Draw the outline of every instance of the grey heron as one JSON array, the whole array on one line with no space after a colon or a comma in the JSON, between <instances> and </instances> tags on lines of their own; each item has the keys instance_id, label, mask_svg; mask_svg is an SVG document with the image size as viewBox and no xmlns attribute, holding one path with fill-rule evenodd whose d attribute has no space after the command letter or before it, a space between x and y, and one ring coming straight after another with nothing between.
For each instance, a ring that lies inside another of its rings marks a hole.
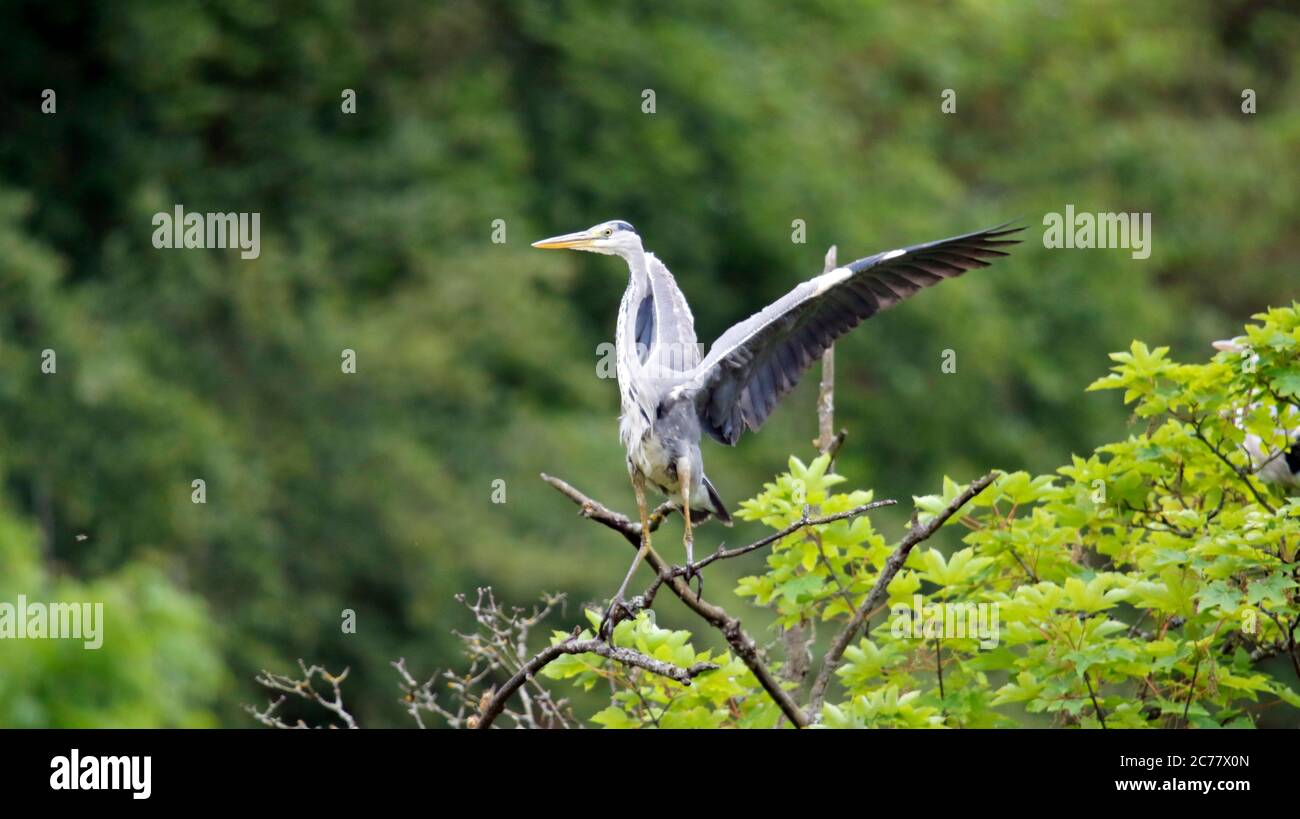
<instances>
[{"instance_id":1,"label":"grey heron","mask_svg":"<svg viewBox=\"0 0 1300 819\"><path fill-rule=\"evenodd\" d=\"M927 287L1008 254L1000 248L1019 242L1011 236L1023 228L1004 226L868 256L801 283L780 299L724 332L703 357L699 352L690 307L665 264L643 248L642 240L629 222L614 219L584 230L537 241L532 246L544 249L572 249L623 257L631 273L617 316L615 346L616 370L621 400L620 435L640 517L641 546L600 627L603 634L650 545L645 485L650 484L672 500L683 515L687 573L693 572L692 510L712 514L725 524L731 524L726 507L704 470L699 441L704 433L726 445L735 445L745 429L757 431L802 374L835 340L862 321Z\"/></svg>"},{"instance_id":2,"label":"grey heron","mask_svg":"<svg viewBox=\"0 0 1300 819\"><path fill-rule=\"evenodd\" d=\"M1286 431L1290 446L1284 450L1267 451L1262 438L1257 434L1246 432L1242 445L1247 453L1251 468L1263 481L1288 489L1300 486L1300 412L1288 405L1282 418L1274 407L1272 415ZM1253 365L1258 362L1258 356L1243 341L1235 339L1225 339L1212 342L1212 346L1217 350L1241 356L1243 362ZM1243 418L1247 410L1255 406L1239 409L1233 421L1238 427L1244 429Z\"/></svg>"}]
</instances>

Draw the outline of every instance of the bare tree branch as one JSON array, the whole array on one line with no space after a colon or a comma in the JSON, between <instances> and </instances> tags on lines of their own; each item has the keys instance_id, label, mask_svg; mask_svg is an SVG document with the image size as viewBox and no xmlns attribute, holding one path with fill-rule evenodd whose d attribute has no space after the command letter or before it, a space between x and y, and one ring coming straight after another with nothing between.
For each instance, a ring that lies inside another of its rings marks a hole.
<instances>
[{"instance_id":1,"label":"bare tree branch","mask_svg":"<svg viewBox=\"0 0 1300 819\"><path fill-rule=\"evenodd\" d=\"M834 434L834 389L835 369L834 344L827 346L821 357L821 375L817 404L819 436L814 442L820 454L829 456L828 472L845 438L846 431ZM803 621L780 629L785 655L782 677L795 685L797 690L802 688L812 667L814 645L816 638L815 622ZM851 607L853 599L845 592L827 558L820 538L814 535L820 560ZM823 274L829 274L837 268L837 246L831 245L824 258ZM811 510L805 507L804 518L811 514Z\"/></svg>"},{"instance_id":2,"label":"bare tree branch","mask_svg":"<svg viewBox=\"0 0 1300 819\"><path fill-rule=\"evenodd\" d=\"M828 346L821 356L821 377L817 407L819 427L819 437L815 443L822 454L832 453L830 459L834 459L833 449L838 449L837 436L840 443L843 439L842 435L836 436L834 430L834 344ZM824 259L824 274L829 274L837 268L837 247L833 245L828 250Z\"/></svg>"},{"instance_id":3,"label":"bare tree branch","mask_svg":"<svg viewBox=\"0 0 1300 819\"><path fill-rule=\"evenodd\" d=\"M915 523L887 560L871 591L845 627L837 634L825 657L811 691L807 719L814 720L821 708L830 679L842 659L844 653L866 620L886 598L888 585L904 564L910 552L916 545L932 536L944 523L995 480L999 473L995 471L987 474L973 482L945 508L923 525Z\"/></svg>"},{"instance_id":4,"label":"bare tree branch","mask_svg":"<svg viewBox=\"0 0 1300 819\"><path fill-rule=\"evenodd\" d=\"M286 694L269 703L261 712L249 704L245 709L262 724L276 728L308 728L307 724L300 719L295 725L288 725L275 714L288 695L299 697L323 707L341 720L348 729L358 728L356 721L343 705L341 686L350 671L346 668L339 675L333 675L321 666L315 665L308 667L302 659L298 660L303 676L299 680L265 671L256 677L257 682L267 688L280 691ZM313 682L317 674L333 688L333 698L326 700L315 688Z\"/></svg>"},{"instance_id":5,"label":"bare tree branch","mask_svg":"<svg viewBox=\"0 0 1300 819\"><path fill-rule=\"evenodd\" d=\"M436 673L423 683L417 681L407 668L405 658L400 658L390 664L397 670L401 679L399 684L403 692L402 703L419 728L423 729L426 727L420 711L426 711L436 714L444 719L451 728L462 727L465 720L464 708L458 714L443 706L438 702L435 688L438 680Z\"/></svg>"},{"instance_id":6,"label":"bare tree branch","mask_svg":"<svg viewBox=\"0 0 1300 819\"><path fill-rule=\"evenodd\" d=\"M456 694L458 706L453 719L448 718L451 727L469 727L495 695L495 688L480 689L486 681L502 673L507 679L518 673L531 658L527 647L531 630L565 602L565 594L543 594L541 606L534 606L530 613L519 607L505 607L497 603L491 587L478 588L476 598L471 601L466 595L456 594L456 599L464 604L473 615L477 626L474 632L457 634L472 665L464 676L446 673L447 685ZM531 728L569 727L574 718L564 699L556 700L537 677L527 677L518 698L519 709L503 708L502 712L520 727ZM430 709L446 718L448 714L436 709Z\"/></svg>"},{"instance_id":7,"label":"bare tree branch","mask_svg":"<svg viewBox=\"0 0 1300 819\"><path fill-rule=\"evenodd\" d=\"M781 670L781 678L801 688L810 670L812 662L812 647L816 634L814 622L803 621L793 627L782 629L781 635L786 660Z\"/></svg>"}]
</instances>

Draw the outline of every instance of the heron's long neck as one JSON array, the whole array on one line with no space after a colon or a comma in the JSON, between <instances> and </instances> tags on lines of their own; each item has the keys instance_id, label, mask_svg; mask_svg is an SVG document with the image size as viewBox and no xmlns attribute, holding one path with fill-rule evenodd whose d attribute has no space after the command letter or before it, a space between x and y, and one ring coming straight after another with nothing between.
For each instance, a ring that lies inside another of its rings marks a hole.
<instances>
[{"instance_id":1,"label":"heron's long neck","mask_svg":"<svg viewBox=\"0 0 1300 819\"><path fill-rule=\"evenodd\" d=\"M644 250L638 247L621 254L629 266L629 289L639 285L643 291L649 287L649 279Z\"/></svg>"},{"instance_id":2,"label":"heron's long neck","mask_svg":"<svg viewBox=\"0 0 1300 819\"><path fill-rule=\"evenodd\" d=\"M621 365L626 355L631 363L639 362L636 347L636 317L640 304L650 291L651 287L644 253L640 248L622 254L629 268L629 280L620 306L616 344Z\"/></svg>"},{"instance_id":3,"label":"heron's long neck","mask_svg":"<svg viewBox=\"0 0 1300 819\"><path fill-rule=\"evenodd\" d=\"M635 423L638 416L644 415L637 409L643 407L647 397L638 393L636 376L642 366L638 352L636 334L637 313L643 300L651 289L644 253L639 249L622 254L629 267L629 281L620 304L616 330L616 368L619 384L623 417L629 423ZM633 431L625 425L621 431L626 443L628 435Z\"/></svg>"}]
</instances>

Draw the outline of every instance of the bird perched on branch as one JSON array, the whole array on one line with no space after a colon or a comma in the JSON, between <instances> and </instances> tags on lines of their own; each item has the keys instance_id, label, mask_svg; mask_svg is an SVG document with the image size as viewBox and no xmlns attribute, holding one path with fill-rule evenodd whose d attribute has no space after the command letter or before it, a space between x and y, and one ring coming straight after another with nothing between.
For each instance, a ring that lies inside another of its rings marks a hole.
<instances>
[{"instance_id":1,"label":"bird perched on branch","mask_svg":"<svg viewBox=\"0 0 1300 819\"><path fill-rule=\"evenodd\" d=\"M635 571L650 548L646 484L668 496L683 513L687 573L693 572L692 510L730 524L730 514L704 470L699 444L703 433L726 445L735 445L745 429L757 431L804 372L839 337L864 320L921 290L1007 254L1002 248L1019 242L1010 237L1023 228L1004 226L868 256L804 282L767 307L727 330L702 357L697 343L690 307L665 264L643 248L641 239L630 223L616 219L576 232L534 242L541 249L573 249L623 257L631 274L619 308L615 340L617 373L621 399L620 434L640 516L641 547L602 622L600 632L605 633Z\"/></svg>"},{"instance_id":2,"label":"bird perched on branch","mask_svg":"<svg viewBox=\"0 0 1300 819\"><path fill-rule=\"evenodd\" d=\"M1276 408L1271 409L1273 418L1278 421L1279 431L1285 429L1290 446L1284 449L1268 449L1259 435L1247 431L1242 445L1248 456L1251 471L1258 475L1263 481L1288 489L1300 487L1300 412L1293 406L1287 406L1281 419ZM1212 342L1214 349L1239 355L1244 365L1254 366L1258 361L1258 356L1247 345L1236 339L1225 339ZM1238 410L1233 422L1239 427L1243 428L1246 409Z\"/></svg>"}]
</instances>

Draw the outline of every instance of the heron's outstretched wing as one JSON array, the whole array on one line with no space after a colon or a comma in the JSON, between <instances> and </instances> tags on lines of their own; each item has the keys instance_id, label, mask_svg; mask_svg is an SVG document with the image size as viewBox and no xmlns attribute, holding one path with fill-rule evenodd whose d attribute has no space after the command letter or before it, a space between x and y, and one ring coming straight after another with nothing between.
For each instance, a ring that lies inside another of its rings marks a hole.
<instances>
[{"instance_id":1,"label":"heron's outstretched wing","mask_svg":"<svg viewBox=\"0 0 1300 819\"><path fill-rule=\"evenodd\" d=\"M689 305L666 266L652 254L645 254L649 286L638 307L634 327L639 359L644 365L653 360L659 367L676 372L690 371L700 363L701 358Z\"/></svg>"},{"instance_id":2,"label":"heron's outstretched wing","mask_svg":"<svg viewBox=\"0 0 1300 819\"><path fill-rule=\"evenodd\" d=\"M990 259L1007 255L1000 247L1016 244L1019 240L1006 238L1024 228L1003 226L867 257L798 285L784 297L726 331L711 348L685 388L693 392L704 430L721 442L734 446L745 428L758 430L780 399L797 383L803 372L839 337L867 318L911 296L919 290L977 267L987 267Z\"/></svg>"}]
</instances>

